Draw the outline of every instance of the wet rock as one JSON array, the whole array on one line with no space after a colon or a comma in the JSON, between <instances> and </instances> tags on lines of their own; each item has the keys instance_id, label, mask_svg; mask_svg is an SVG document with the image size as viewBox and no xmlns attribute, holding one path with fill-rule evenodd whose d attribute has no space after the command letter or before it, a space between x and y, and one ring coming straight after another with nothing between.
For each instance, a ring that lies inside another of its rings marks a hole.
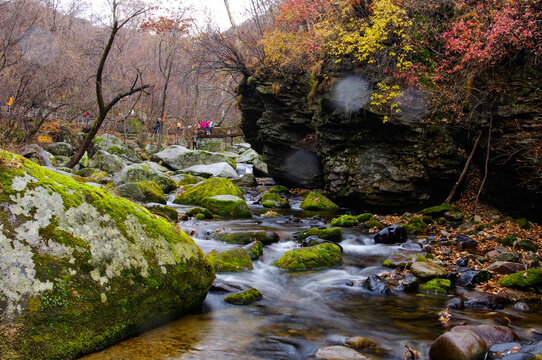
<instances>
[{"instance_id":1,"label":"wet rock","mask_svg":"<svg viewBox=\"0 0 542 360\"><path fill-rule=\"evenodd\" d=\"M223 217L234 218L248 218L253 217L244 199L236 196L230 195L216 195L216 196L204 198L202 201L201 205L208 209L212 213Z\"/></svg>"},{"instance_id":2,"label":"wet rock","mask_svg":"<svg viewBox=\"0 0 542 360\"><path fill-rule=\"evenodd\" d=\"M240 286L234 284L230 284L223 281L224 280L215 279L213 282L212 286L211 291L220 292L236 292L242 289Z\"/></svg>"},{"instance_id":3,"label":"wet rock","mask_svg":"<svg viewBox=\"0 0 542 360\"><path fill-rule=\"evenodd\" d=\"M268 245L279 241L279 236L277 233L270 231L219 231L212 236L217 240L232 244L238 244L245 245L255 241L260 241L264 245Z\"/></svg>"},{"instance_id":4,"label":"wet rock","mask_svg":"<svg viewBox=\"0 0 542 360\"><path fill-rule=\"evenodd\" d=\"M510 304L510 300L504 297L495 294L482 292L472 291L466 291L461 294L464 300L465 307L485 307L491 309L500 309L504 307L504 305Z\"/></svg>"},{"instance_id":5,"label":"wet rock","mask_svg":"<svg viewBox=\"0 0 542 360\"><path fill-rule=\"evenodd\" d=\"M328 240L322 239L314 235L312 235L306 238L300 243L301 247L311 247L320 244L327 243L331 243L335 244L340 247L342 253L344 249L340 245Z\"/></svg>"},{"instance_id":6,"label":"wet rock","mask_svg":"<svg viewBox=\"0 0 542 360\"><path fill-rule=\"evenodd\" d=\"M332 228L324 228L322 229L318 228L314 228L300 232L293 233L292 236L293 239L298 242L302 242L304 240L308 237L313 235L323 239L335 242L339 242L342 241L342 232L340 227L336 227Z\"/></svg>"},{"instance_id":7,"label":"wet rock","mask_svg":"<svg viewBox=\"0 0 542 360\"><path fill-rule=\"evenodd\" d=\"M314 191L305 196L300 206L303 210L319 210L317 211L326 210L335 210L339 208L338 206L322 194Z\"/></svg>"},{"instance_id":8,"label":"wet rock","mask_svg":"<svg viewBox=\"0 0 542 360\"><path fill-rule=\"evenodd\" d=\"M402 252L404 253L395 254L388 257L381 265L392 268L404 268L416 261L417 253L413 252Z\"/></svg>"},{"instance_id":9,"label":"wet rock","mask_svg":"<svg viewBox=\"0 0 542 360\"><path fill-rule=\"evenodd\" d=\"M374 342L364 337L359 336L356 336L346 339L345 344L357 350L363 351L364 350L372 350L376 348L377 344Z\"/></svg>"},{"instance_id":10,"label":"wet rock","mask_svg":"<svg viewBox=\"0 0 542 360\"><path fill-rule=\"evenodd\" d=\"M268 192L263 194L262 199L262 205L267 208L290 208L290 204L288 200L275 193Z\"/></svg>"},{"instance_id":11,"label":"wet rock","mask_svg":"<svg viewBox=\"0 0 542 360\"><path fill-rule=\"evenodd\" d=\"M487 350L488 346L481 337L471 331L450 331L438 337L432 344L430 348L430 356L432 360L477 360L482 359L484 354Z\"/></svg>"},{"instance_id":12,"label":"wet rock","mask_svg":"<svg viewBox=\"0 0 542 360\"><path fill-rule=\"evenodd\" d=\"M245 249L241 248L235 248L226 251L220 252L213 250L207 254L207 257L213 266L217 273L228 272L240 272L244 271L253 270L253 264L248 253Z\"/></svg>"},{"instance_id":13,"label":"wet rock","mask_svg":"<svg viewBox=\"0 0 542 360\"><path fill-rule=\"evenodd\" d=\"M465 326L458 326L454 327L451 331L453 332L470 331L481 337L489 349L489 347L495 344L511 342L519 341L519 337L515 334L513 330L505 326L487 325L467 325Z\"/></svg>"},{"instance_id":14,"label":"wet rock","mask_svg":"<svg viewBox=\"0 0 542 360\"><path fill-rule=\"evenodd\" d=\"M188 211L184 214L189 217L194 217L200 214L206 219L211 219L214 217L213 216L209 210L205 208L199 207L195 207L188 209Z\"/></svg>"},{"instance_id":15,"label":"wet rock","mask_svg":"<svg viewBox=\"0 0 542 360\"><path fill-rule=\"evenodd\" d=\"M528 312L530 309L529 305L527 303L523 302L516 302L513 307L514 309L519 311Z\"/></svg>"},{"instance_id":16,"label":"wet rock","mask_svg":"<svg viewBox=\"0 0 542 360\"><path fill-rule=\"evenodd\" d=\"M464 251L471 251L476 249L477 247L477 242L473 239L467 236L461 235L456 235L452 238L457 241L457 246L459 250Z\"/></svg>"},{"instance_id":17,"label":"wet rock","mask_svg":"<svg viewBox=\"0 0 542 360\"><path fill-rule=\"evenodd\" d=\"M458 286L464 287L468 289L473 289L475 286L477 284L488 281L491 277L491 275L488 271L470 270L469 271L461 272L455 282L455 285Z\"/></svg>"},{"instance_id":18,"label":"wet rock","mask_svg":"<svg viewBox=\"0 0 542 360\"><path fill-rule=\"evenodd\" d=\"M513 353L500 358L500 360L537 360L542 358L542 357L535 358L533 355L533 354L521 352L516 352L518 353Z\"/></svg>"},{"instance_id":19,"label":"wet rock","mask_svg":"<svg viewBox=\"0 0 542 360\"><path fill-rule=\"evenodd\" d=\"M389 226L374 235L375 242L388 244L397 243L404 243L407 239L407 231L402 226L398 225L392 225L394 226Z\"/></svg>"},{"instance_id":20,"label":"wet rock","mask_svg":"<svg viewBox=\"0 0 542 360\"><path fill-rule=\"evenodd\" d=\"M345 346L335 345L337 346L330 346L319 349L316 354L316 359L323 360L370 360L371 358L365 355L360 353L355 350Z\"/></svg>"},{"instance_id":21,"label":"wet rock","mask_svg":"<svg viewBox=\"0 0 542 360\"><path fill-rule=\"evenodd\" d=\"M247 305L263 299L262 293L258 289L252 288L245 291L227 296L224 299L225 302L236 305Z\"/></svg>"},{"instance_id":22,"label":"wet rock","mask_svg":"<svg viewBox=\"0 0 542 360\"><path fill-rule=\"evenodd\" d=\"M457 266L462 267L467 267L468 265L469 260L465 258L461 258L463 259L459 259L456 263Z\"/></svg>"},{"instance_id":23,"label":"wet rock","mask_svg":"<svg viewBox=\"0 0 542 360\"><path fill-rule=\"evenodd\" d=\"M451 286L450 280L446 279L440 279L436 278L438 279L433 279L424 284L419 287L418 291L427 294L431 294L446 295Z\"/></svg>"},{"instance_id":24,"label":"wet rock","mask_svg":"<svg viewBox=\"0 0 542 360\"><path fill-rule=\"evenodd\" d=\"M445 305L451 309L462 309L464 308L464 304L462 299L458 297L455 297L451 299Z\"/></svg>"},{"instance_id":25,"label":"wet rock","mask_svg":"<svg viewBox=\"0 0 542 360\"><path fill-rule=\"evenodd\" d=\"M289 270L300 271L306 270L327 268L335 266L341 263L342 259L341 249L338 245L331 243L324 243L312 247L304 248L296 248L287 252L278 259L273 265L277 267Z\"/></svg>"},{"instance_id":26,"label":"wet rock","mask_svg":"<svg viewBox=\"0 0 542 360\"><path fill-rule=\"evenodd\" d=\"M355 216L351 215L342 215L337 218L332 219L331 223L330 221L330 226L349 227L351 227L359 225L359 221L358 220Z\"/></svg>"},{"instance_id":27,"label":"wet rock","mask_svg":"<svg viewBox=\"0 0 542 360\"><path fill-rule=\"evenodd\" d=\"M178 213L176 209L159 203L149 203L144 205L145 207L146 208L154 214L159 215L171 220L172 221L177 222L179 217Z\"/></svg>"},{"instance_id":28,"label":"wet rock","mask_svg":"<svg viewBox=\"0 0 542 360\"><path fill-rule=\"evenodd\" d=\"M386 279L387 284L391 287L394 292L409 291L415 291L417 288L420 281L411 271L396 270L389 274Z\"/></svg>"},{"instance_id":29,"label":"wet rock","mask_svg":"<svg viewBox=\"0 0 542 360\"><path fill-rule=\"evenodd\" d=\"M489 349L486 356L486 360L501 360L503 355L507 355L511 353L516 351L521 348L521 344L517 342L508 342L506 343L501 343L492 345Z\"/></svg>"},{"instance_id":30,"label":"wet rock","mask_svg":"<svg viewBox=\"0 0 542 360\"><path fill-rule=\"evenodd\" d=\"M367 278L363 284L363 287L373 293L384 295L388 295L392 293L392 291L386 282L379 276L375 274L372 274Z\"/></svg>"},{"instance_id":31,"label":"wet rock","mask_svg":"<svg viewBox=\"0 0 542 360\"><path fill-rule=\"evenodd\" d=\"M236 180L236 182L239 186L248 187L252 187L257 186L257 182L255 177L254 174L248 173L250 174L244 174L239 177L240 178Z\"/></svg>"},{"instance_id":32,"label":"wet rock","mask_svg":"<svg viewBox=\"0 0 542 360\"><path fill-rule=\"evenodd\" d=\"M248 252L248 253L251 260L257 260L263 253L263 246L261 241L252 241L254 242L248 244L242 247Z\"/></svg>"},{"instance_id":33,"label":"wet rock","mask_svg":"<svg viewBox=\"0 0 542 360\"><path fill-rule=\"evenodd\" d=\"M446 270L440 266L432 262L426 261L421 261L415 262L411 265L411 271L418 277L422 279L430 279L440 277L444 277L448 274Z\"/></svg>"},{"instance_id":34,"label":"wet rock","mask_svg":"<svg viewBox=\"0 0 542 360\"><path fill-rule=\"evenodd\" d=\"M525 269L524 265L517 263L514 262L496 261L486 268L486 270L492 271L498 274L513 274Z\"/></svg>"},{"instance_id":35,"label":"wet rock","mask_svg":"<svg viewBox=\"0 0 542 360\"><path fill-rule=\"evenodd\" d=\"M506 276L504 278L500 279L498 283L503 286L522 290L526 290L542 286L542 269L528 269L530 270L521 271L517 273Z\"/></svg>"},{"instance_id":36,"label":"wet rock","mask_svg":"<svg viewBox=\"0 0 542 360\"><path fill-rule=\"evenodd\" d=\"M522 347L521 351L526 352L533 354L542 354L542 341L535 341Z\"/></svg>"}]
</instances>

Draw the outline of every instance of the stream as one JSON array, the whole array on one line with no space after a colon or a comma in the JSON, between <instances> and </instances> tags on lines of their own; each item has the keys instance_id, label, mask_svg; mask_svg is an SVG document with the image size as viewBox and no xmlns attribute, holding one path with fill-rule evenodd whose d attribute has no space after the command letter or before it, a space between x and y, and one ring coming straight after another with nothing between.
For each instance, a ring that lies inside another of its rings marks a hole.
<instances>
[{"instance_id":1,"label":"stream","mask_svg":"<svg viewBox=\"0 0 542 360\"><path fill-rule=\"evenodd\" d=\"M264 255L254 262L254 270L240 273L216 274L217 281L245 289L253 287L261 291L263 300L247 306L228 305L223 299L228 293L211 291L207 296L200 312L187 316L83 358L87 360L132 359L184 360L193 359L314 359L318 349L325 346L342 344L347 337L363 336L377 343L380 351L367 354L376 359L404 359L405 345L420 352L422 359L428 359L430 344L446 330L439 321L439 313L451 297L410 293L400 293L388 296L375 295L355 285L372 274L380 274L391 270L380 265L382 261L401 250L401 246L375 244L370 233L361 228L342 228L344 240L340 244L343 248L343 263L338 267L326 270L302 272L286 272L271 265L279 256L298 245L289 239L293 232L323 225L338 213L326 214L304 211L298 207L301 199L291 199L292 209L278 210L279 216L260 216L268 210L254 202L254 194L247 194L246 198L253 215L253 219L231 220L186 221L178 223L197 243L206 254L213 249L224 250L237 246L209 239L213 231L222 228L235 231L266 230L278 233L282 241L264 247ZM497 311L484 308L467 308L453 311L453 320L470 324L510 325L523 341L540 339L531 331L542 323L541 307L533 304L529 312L516 311L512 306ZM167 202L181 213L188 208ZM419 238L408 241L422 243L425 239Z\"/></svg>"}]
</instances>

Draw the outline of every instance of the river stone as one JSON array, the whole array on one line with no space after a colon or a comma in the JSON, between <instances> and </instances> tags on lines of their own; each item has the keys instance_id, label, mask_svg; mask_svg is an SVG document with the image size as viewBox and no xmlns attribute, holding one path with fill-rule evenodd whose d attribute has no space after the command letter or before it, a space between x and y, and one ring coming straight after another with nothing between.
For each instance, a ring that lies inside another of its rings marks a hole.
<instances>
[{"instance_id":1,"label":"river stone","mask_svg":"<svg viewBox=\"0 0 542 360\"><path fill-rule=\"evenodd\" d=\"M60 155L69 157L73 155L74 153L74 148L71 144L64 142L56 142L58 143L54 143L47 145L47 150L54 155Z\"/></svg>"},{"instance_id":2,"label":"river stone","mask_svg":"<svg viewBox=\"0 0 542 360\"><path fill-rule=\"evenodd\" d=\"M111 175L114 175L121 171L126 165L125 160L113 154L111 154L105 151L99 150L89 159L88 167L95 168L103 171Z\"/></svg>"},{"instance_id":3,"label":"river stone","mask_svg":"<svg viewBox=\"0 0 542 360\"><path fill-rule=\"evenodd\" d=\"M331 223L330 221L330 226L337 227L335 226L346 227L353 227L359 225L359 221L358 220L355 216L351 215L342 215L340 216L332 219Z\"/></svg>"},{"instance_id":4,"label":"river stone","mask_svg":"<svg viewBox=\"0 0 542 360\"><path fill-rule=\"evenodd\" d=\"M85 168L76 172L76 176L77 175L84 178L85 182L93 182L100 183L109 179L110 180L111 179L109 175L105 172L98 169L90 168Z\"/></svg>"},{"instance_id":5,"label":"river stone","mask_svg":"<svg viewBox=\"0 0 542 360\"><path fill-rule=\"evenodd\" d=\"M149 203L144 205L144 207L154 214L159 215L171 220L172 221L177 222L178 220L179 215L176 209L169 206L158 203Z\"/></svg>"},{"instance_id":6,"label":"river stone","mask_svg":"<svg viewBox=\"0 0 542 360\"><path fill-rule=\"evenodd\" d=\"M261 300L263 297L262 293L258 290L252 287L251 289L238 293L227 296L224 299L225 302L236 305L247 305Z\"/></svg>"},{"instance_id":7,"label":"river stone","mask_svg":"<svg viewBox=\"0 0 542 360\"><path fill-rule=\"evenodd\" d=\"M512 274L520 271L525 269L524 265L517 263L512 262L496 261L487 267L486 270L496 272L494 273L501 274Z\"/></svg>"},{"instance_id":8,"label":"river stone","mask_svg":"<svg viewBox=\"0 0 542 360\"><path fill-rule=\"evenodd\" d=\"M196 184L184 186L183 190L178 194L173 203L189 205L202 205L203 199L218 195L231 195L243 198L243 191L230 180L226 179L213 178L204 180Z\"/></svg>"},{"instance_id":9,"label":"river stone","mask_svg":"<svg viewBox=\"0 0 542 360\"><path fill-rule=\"evenodd\" d=\"M521 348L521 344L518 342L508 342L510 343L505 343L495 344L490 347L487 354L486 359L487 360L494 360L501 359L503 354L507 355L511 350Z\"/></svg>"},{"instance_id":10,"label":"river stone","mask_svg":"<svg viewBox=\"0 0 542 360\"><path fill-rule=\"evenodd\" d=\"M471 291L466 291L461 294L463 299L463 303L465 307L486 307L490 309L500 309L504 307L504 305L510 304L512 302L508 298L494 294L485 292Z\"/></svg>"},{"instance_id":11,"label":"river stone","mask_svg":"<svg viewBox=\"0 0 542 360\"><path fill-rule=\"evenodd\" d=\"M148 161L145 162L129 165L125 167L113 177L113 181L117 187L118 186L126 183L149 182L155 182L162 189L164 193L168 193L177 188L177 186L174 180L163 173L169 171L164 167L156 163Z\"/></svg>"},{"instance_id":12,"label":"river stone","mask_svg":"<svg viewBox=\"0 0 542 360\"><path fill-rule=\"evenodd\" d=\"M424 284L419 287L418 291L422 293L429 294L446 295L451 286L451 281L447 279L436 278L431 280Z\"/></svg>"},{"instance_id":13,"label":"river stone","mask_svg":"<svg viewBox=\"0 0 542 360\"><path fill-rule=\"evenodd\" d=\"M451 332L458 332L469 331L474 333L480 337L484 342L488 348L495 344L519 341L519 337L515 334L513 330L505 326L487 325L467 325L465 326L457 326L452 328Z\"/></svg>"},{"instance_id":14,"label":"river stone","mask_svg":"<svg viewBox=\"0 0 542 360\"><path fill-rule=\"evenodd\" d=\"M379 276L375 274L371 274L363 283L363 287L373 293L384 295L388 295L392 293L391 289L390 288L386 282Z\"/></svg>"},{"instance_id":15,"label":"river stone","mask_svg":"<svg viewBox=\"0 0 542 360\"><path fill-rule=\"evenodd\" d=\"M530 269L528 270L521 271L514 274L508 275L500 279L498 283L503 286L522 290L526 290L542 286L542 269Z\"/></svg>"},{"instance_id":16,"label":"river stone","mask_svg":"<svg viewBox=\"0 0 542 360\"><path fill-rule=\"evenodd\" d=\"M456 286L460 286L469 289L473 289L477 284L488 281L492 276L488 271L482 270L470 270L461 272L455 282Z\"/></svg>"},{"instance_id":17,"label":"river stone","mask_svg":"<svg viewBox=\"0 0 542 360\"><path fill-rule=\"evenodd\" d=\"M299 232L293 233L292 237L295 241L300 242L304 241L307 237L312 236L316 236L322 239L331 241L338 242L342 241L342 232L340 227L334 227L332 228L324 228L322 229L318 228L314 228L307 230Z\"/></svg>"},{"instance_id":18,"label":"river stone","mask_svg":"<svg viewBox=\"0 0 542 360\"><path fill-rule=\"evenodd\" d=\"M290 204L289 201L283 198L277 194L269 192L263 194L262 199L262 205L267 208L290 208Z\"/></svg>"},{"instance_id":19,"label":"river stone","mask_svg":"<svg viewBox=\"0 0 542 360\"><path fill-rule=\"evenodd\" d=\"M255 177L254 174L250 173L248 173L240 176L236 181L236 183L240 186L249 187L253 187L257 186L257 182Z\"/></svg>"},{"instance_id":20,"label":"river stone","mask_svg":"<svg viewBox=\"0 0 542 360\"><path fill-rule=\"evenodd\" d=\"M521 259L521 255L515 252L505 252L501 254L494 258L496 261L515 262L519 262Z\"/></svg>"},{"instance_id":21,"label":"river stone","mask_svg":"<svg viewBox=\"0 0 542 360\"><path fill-rule=\"evenodd\" d=\"M234 248L226 251L218 252L217 250L213 250L207 254L207 257L217 273L228 272L240 272L244 271L253 270L253 264L248 253L245 249L241 248Z\"/></svg>"},{"instance_id":22,"label":"river stone","mask_svg":"<svg viewBox=\"0 0 542 360\"><path fill-rule=\"evenodd\" d=\"M471 251L476 249L477 247L477 242L473 239L467 236L461 235L456 235L452 238L456 240L457 240L457 247L462 251Z\"/></svg>"},{"instance_id":23,"label":"river stone","mask_svg":"<svg viewBox=\"0 0 542 360\"><path fill-rule=\"evenodd\" d=\"M487 350L488 346L480 336L471 331L465 330L461 331L450 331L438 337L432 344L430 348L430 358L433 360L479 360L483 359L484 354Z\"/></svg>"},{"instance_id":24,"label":"river stone","mask_svg":"<svg viewBox=\"0 0 542 360\"><path fill-rule=\"evenodd\" d=\"M404 268L416 261L417 253L413 252L402 252L404 253L395 254L390 256L383 261L382 265L386 267L393 268Z\"/></svg>"},{"instance_id":25,"label":"river stone","mask_svg":"<svg viewBox=\"0 0 542 360\"><path fill-rule=\"evenodd\" d=\"M199 207L195 207L191 208L184 214L190 217L194 217L198 215L198 214L202 214L205 219L211 219L214 217L213 216L209 210L205 208Z\"/></svg>"},{"instance_id":26,"label":"river stone","mask_svg":"<svg viewBox=\"0 0 542 360\"><path fill-rule=\"evenodd\" d=\"M253 217L249 209L247 204L244 199L236 196L230 195L216 195L216 196L204 198L202 201L202 205L206 208L212 213L223 217L236 218L248 218Z\"/></svg>"},{"instance_id":27,"label":"river stone","mask_svg":"<svg viewBox=\"0 0 542 360\"><path fill-rule=\"evenodd\" d=\"M162 190L156 183L152 182L140 182L136 183L129 183L121 185L114 189L114 193L125 198L144 203L157 203L166 204L166 199L164 194Z\"/></svg>"},{"instance_id":28,"label":"river stone","mask_svg":"<svg viewBox=\"0 0 542 360\"><path fill-rule=\"evenodd\" d=\"M103 134L103 135L95 137L92 142L97 150L102 150L107 152L118 156L126 161L130 163L138 163L142 161L137 154L135 150L126 143L120 139L113 135L109 134Z\"/></svg>"},{"instance_id":29,"label":"river stone","mask_svg":"<svg viewBox=\"0 0 542 360\"><path fill-rule=\"evenodd\" d=\"M157 153L152 155L150 159L172 170L180 170L188 168L195 165L206 165L224 162L228 163L234 170L236 166L234 160L220 153L216 153L198 150L190 150L185 147L177 145L173 145Z\"/></svg>"},{"instance_id":30,"label":"river stone","mask_svg":"<svg viewBox=\"0 0 542 360\"><path fill-rule=\"evenodd\" d=\"M214 270L197 244L180 229L126 199L114 197L107 192L45 169L32 162L8 152L0 151L0 205L0 299L0 357L16 359L71 359L106 347L117 341L140 333L142 329L180 316L198 308L205 298L214 278Z\"/></svg>"},{"instance_id":31,"label":"river stone","mask_svg":"<svg viewBox=\"0 0 542 360\"><path fill-rule=\"evenodd\" d=\"M322 194L313 191L304 197L300 207L305 210L335 210L339 208L338 206Z\"/></svg>"},{"instance_id":32,"label":"river stone","mask_svg":"<svg viewBox=\"0 0 542 360\"><path fill-rule=\"evenodd\" d=\"M320 269L332 267L341 263L342 259L342 254L341 249L338 245L330 243L324 243L312 247L300 248L295 248L287 252L272 264L277 267L289 270L301 271L305 270Z\"/></svg>"},{"instance_id":33,"label":"river stone","mask_svg":"<svg viewBox=\"0 0 542 360\"><path fill-rule=\"evenodd\" d=\"M261 241L252 241L254 242L250 243L243 247L248 253L251 260L257 260L263 253L263 246Z\"/></svg>"},{"instance_id":34,"label":"river stone","mask_svg":"<svg viewBox=\"0 0 542 360\"><path fill-rule=\"evenodd\" d=\"M269 245L279 241L279 236L277 233L270 231L221 231L215 233L213 237L217 240L222 241L231 244L238 244L245 245L250 243L254 241L260 241L264 245Z\"/></svg>"},{"instance_id":35,"label":"river stone","mask_svg":"<svg viewBox=\"0 0 542 360\"><path fill-rule=\"evenodd\" d=\"M374 342L364 337L359 336L356 336L346 339L345 344L357 350L371 350L377 348L377 344Z\"/></svg>"},{"instance_id":36,"label":"river stone","mask_svg":"<svg viewBox=\"0 0 542 360\"><path fill-rule=\"evenodd\" d=\"M196 165L183 169L182 172L190 174L196 176L207 178L213 177L218 178L222 178L237 179L240 177L231 165L225 162L220 162L206 165Z\"/></svg>"},{"instance_id":37,"label":"river stone","mask_svg":"<svg viewBox=\"0 0 542 360\"><path fill-rule=\"evenodd\" d=\"M316 359L325 360L368 360L373 359L363 354L358 352L355 350L345 346L335 345L321 348L317 351L316 355Z\"/></svg>"},{"instance_id":38,"label":"river stone","mask_svg":"<svg viewBox=\"0 0 542 360\"><path fill-rule=\"evenodd\" d=\"M444 277L448 274L446 270L440 266L432 262L426 261L417 261L419 262L414 262L411 266L412 273L421 279L430 279L440 277Z\"/></svg>"},{"instance_id":39,"label":"river stone","mask_svg":"<svg viewBox=\"0 0 542 360\"><path fill-rule=\"evenodd\" d=\"M402 226L398 225L392 225L394 226L389 226L383 229L376 234L375 233L374 238L375 242L389 244L398 243L402 243L406 241L408 237L407 232Z\"/></svg>"}]
</instances>

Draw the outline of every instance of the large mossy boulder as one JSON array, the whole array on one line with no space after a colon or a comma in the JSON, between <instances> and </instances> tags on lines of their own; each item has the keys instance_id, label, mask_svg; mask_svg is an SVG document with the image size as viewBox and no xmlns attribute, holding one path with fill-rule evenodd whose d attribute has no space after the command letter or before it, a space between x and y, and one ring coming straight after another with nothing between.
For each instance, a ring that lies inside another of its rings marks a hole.
<instances>
[{"instance_id":1,"label":"large mossy boulder","mask_svg":"<svg viewBox=\"0 0 542 360\"><path fill-rule=\"evenodd\" d=\"M64 142L56 142L58 143L53 143L48 145L47 147L47 151L54 155L58 155L70 157L74 154L74 148L71 144Z\"/></svg>"},{"instance_id":2,"label":"large mossy boulder","mask_svg":"<svg viewBox=\"0 0 542 360\"><path fill-rule=\"evenodd\" d=\"M217 273L230 272L240 272L244 271L253 270L253 264L248 253L246 249L242 248L235 248L226 251L220 252L213 250L207 254L207 257L213 266Z\"/></svg>"},{"instance_id":3,"label":"large mossy boulder","mask_svg":"<svg viewBox=\"0 0 542 360\"><path fill-rule=\"evenodd\" d=\"M116 186L128 183L149 182L154 182L162 189L164 193L168 193L177 188L176 182L170 177L164 174L168 169L156 163L148 161L145 162L129 165L125 167L112 178Z\"/></svg>"},{"instance_id":4,"label":"large mossy boulder","mask_svg":"<svg viewBox=\"0 0 542 360\"><path fill-rule=\"evenodd\" d=\"M358 220L355 216L351 215L342 215L336 218L335 218L330 222L330 226L351 227L359 225L359 221Z\"/></svg>"},{"instance_id":5,"label":"large mossy boulder","mask_svg":"<svg viewBox=\"0 0 542 360\"><path fill-rule=\"evenodd\" d=\"M134 200L139 202L146 203L155 203L166 204L166 199L163 191L156 183L147 181L147 182L130 183L124 184L114 189L114 193L122 197Z\"/></svg>"},{"instance_id":6,"label":"large mossy boulder","mask_svg":"<svg viewBox=\"0 0 542 360\"><path fill-rule=\"evenodd\" d=\"M206 208L213 214L218 215L222 217L237 218L248 218L252 217L252 215L245 200L239 197L231 195L217 195L210 197L204 198L202 201L202 206Z\"/></svg>"},{"instance_id":7,"label":"large mossy boulder","mask_svg":"<svg viewBox=\"0 0 542 360\"><path fill-rule=\"evenodd\" d=\"M82 177L85 182L92 182L99 183L108 179L110 179L109 175L105 172L98 169L90 168L83 168L85 169L78 170L75 175Z\"/></svg>"},{"instance_id":8,"label":"large mossy boulder","mask_svg":"<svg viewBox=\"0 0 542 360\"><path fill-rule=\"evenodd\" d=\"M135 150L126 143L120 139L113 135L109 134L104 134L94 138L92 142L94 146L97 150L102 150L112 154L116 155L125 160L131 163L138 163L142 161L137 154Z\"/></svg>"},{"instance_id":9,"label":"large mossy boulder","mask_svg":"<svg viewBox=\"0 0 542 360\"><path fill-rule=\"evenodd\" d=\"M127 165L125 160L116 155L109 153L105 151L99 150L89 159L88 167L98 169L103 171L111 175L115 175L119 172Z\"/></svg>"},{"instance_id":10,"label":"large mossy boulder","mask_svg":"<svg viewBox=\"0 0 542 360\"><path fill-rule=\"evenodd\" d=\"M235 169L236 165L235 160L228 157L223 154L198 150L190 150L182 146L177 145L173 145L151 156L150 160L154 161L172 170L181 170L197 165L208 165L222 162L226 162Z\"/></svg>"},{"instance_id":11,"label":"large mossy boulder","mask_svg":"<svg viewBox=\"0 0 542 360\"><path fill-rule=\"evenodd\" d=\"M542 269L528 269L530 270L521 271L504 277L498 281L500 285L511 288L515 288L523 290L527 290L531 288L542 288Z\"/></svg>"},{"instance_id":12,"label":"large mossy boulder","mask_svg":"<svg viewBox=\"0 0 542 360\"><path fill-rule=\"evenodd\" d=\"M192 185L186 185L180 194L175 198L174 202L178 204L191 205L202 205L203 199L219 195L232 195L243 199L243 191L230 180L226 179L211 178Z\"/></svg>"},{"instance_id":13,"label":"large mossy boulder","mask_svg":"<svg viewBox=\"0 0 542 360\"><path fill-rule=\"evenodd\" d=\"M307 237L312 236L316 236L319 238L335 242L339 242L342 241L342 232L340 227L334 227L332 228L314 228L299 232L293 233L292 236L293 239L298 242L303 242Z\"/></svg>"},{"instance_id":14,"label":"large mossy boulder","mask_svg":"<svg viewBox=\"0 0 542 360\"><path fill-rule=\"evenodd\" d=\"M233 167L229 163L225 162L218 162L220 163L209 164L205 165L205 164L194 165L182 170L183 173L192 174L190 175L199 176L205 178L215 177L216 178L221 178L238 179L239 176Z\"/></svg>"},{"instance_id":15,"label":"large mossy boulder","mask_svg":"<svg viewBox=\"0 0 542 360\"><path fill-rule=\"evenodd\" d=\"M267 208L290 208L290 204L288 200L283 198L279 195L275 193L269 192L268 193L264 193L262 197L262 205Z\"/></svg>"},{"instance_id":16,"label":"large mossy boulder","mask_svg":"<svg viewBox=\"0 0 542 360\"><path fill-rule=\"evenodd\" d=\"M43 168L33 162L7 152L0 151L0 274L0 354L2 359L70 359L95 351L139 332L144 328L175 318L195 309L201 304L210 288L214 278L213 268L195 242L175 225L154 216L145 209L123 198L117 198L98 188L81 183Z\"/></svg>"},{"instance_id":17,"label":"large mossy boulder","mask_svg":"<svg viewBox=\"0 0 542 360\"><path fill-rule=\"evenodd\" d=\"M224 231L216 232L213 237L217 240L232 244L246 245L254 241L260 241L263 245L268 245L279 241L279 236L277 233L270 231L265 231Z\"/></svg>"},{"instance_id":18,"label":"large mossy boulder","mask_svg":"<svg viewBox=\"0 0 542 360\"><path fill-rule=\"evenodd\" d=\"M336 204L323 195L317 192L310 192L303 200L300 206L302 209L309 210L316 210L320 211L325 210L335 210L339 208Z\"/></svg>"},{"instance_id":19,"label":"large mossy boulder","mask_svg":"<svg viewBox=\"0 0 542 360\"><path fill-rule=\"evenodd\" d=\"M287 252L272 264L277 267L289 270L299 271L319 269L323 269L335 266L342 262L342 254L341 249L338 245L331 243L323 243L315 246L303 248L296 248Z\"/></svg>"}]
</instances>

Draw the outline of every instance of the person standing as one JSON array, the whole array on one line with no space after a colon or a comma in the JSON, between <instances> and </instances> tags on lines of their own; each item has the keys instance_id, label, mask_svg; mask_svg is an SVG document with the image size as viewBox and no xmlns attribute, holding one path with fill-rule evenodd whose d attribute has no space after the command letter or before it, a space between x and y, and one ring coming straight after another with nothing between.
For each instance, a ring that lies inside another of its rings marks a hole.
<instances>
[{"instance_id":1,"label":"person standing","mask_svg":"<svg viewBox=\"0 0 542 360\"><path fill-rule=\"evenodd\" d=\"M209 124L209 135L212 135L213 130L214 126L214 122L212 121L210 121Z\"/></svg>"},{"instance_id":2,"label":"person standing","mask_svg":"<svg viewBox=\"0 0 542 360\"><path fill-rule=\"evenodd\" d=\"M89 116L87 112L84 112L83 119L85 126L86 127L88 127L89 123Z\"/></svg>"},{"instance_id":3,"label":"person standing","mask_svg":"<svg viewBox=\"0 0 542 360\"><path fill-rule=\"evenodd\" d=\"M197 150L197 141L198 139L197 134L194 134L192 138L192 150Z\"/></svg>"},{"instance_id":4,"label":"person standing","mask_svg":"<svg viewBox=\"0 0 542 360\"><path fill-rule=\"evenodd\" d=\"M161 120L159 119L157 119L155 123L155 134L158 135L161 133Z\"/></svg>"}]
</instances>

